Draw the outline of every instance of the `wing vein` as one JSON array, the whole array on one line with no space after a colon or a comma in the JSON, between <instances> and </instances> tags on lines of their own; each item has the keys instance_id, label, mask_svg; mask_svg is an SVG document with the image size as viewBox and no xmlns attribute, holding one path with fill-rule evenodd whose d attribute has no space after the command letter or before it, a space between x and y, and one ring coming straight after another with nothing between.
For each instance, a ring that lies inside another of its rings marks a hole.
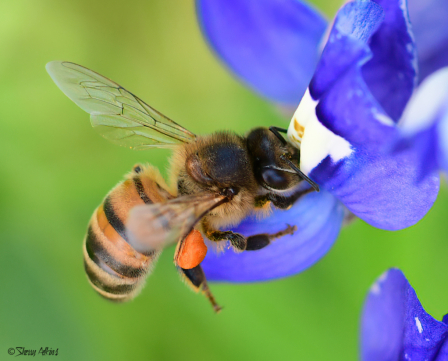
<instances>
[{"instance_id":1,"label":"wing vein","mask_svg":"<svg viewBox=\"0 0 448 361\"><path fill-rule=\"evenodd\" d=\"M196 135L192 133L147 104L138 97L113 81L93 71L74 63L66 62L52 62L46 65L50 75L63 92L80 107L91 115L91 122L94 128L105 138L119 145L136 149L145 149L151 147L163 147L172 146L178 143L196 142ZM133 128L142 127L138 131Z\"/></svg>"}]
</instances>

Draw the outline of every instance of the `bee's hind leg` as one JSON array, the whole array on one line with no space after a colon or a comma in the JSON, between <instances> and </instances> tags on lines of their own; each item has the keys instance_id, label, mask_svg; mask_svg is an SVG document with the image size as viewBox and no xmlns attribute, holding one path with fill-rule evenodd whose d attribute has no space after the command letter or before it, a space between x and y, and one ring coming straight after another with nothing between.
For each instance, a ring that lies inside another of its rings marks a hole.
<instances>
[{"instance_id":1,"label":"bee's hind leg","mask_svg":"<svg viewBox=\"0 0 448 361\"><path fill-rule=\"evenodd\" d=\"M209 288L206 280L205 275L200 265L190 269L185 269L178 267L179 272L189 286L196 292L201 291L205 295L212 305L215 312L218 313L222 310L222 307L218 305L214 297Z\"/></svg>"},{"instance_id":2,"label":"bee's hind leg","mask_svg":"<svg viewBox=\"0 0 448 361\"><path fill-rule=\"evenodd\" d=\"M287 225L287 227L283 230L273 234L259 234L251 236L247 238L247 242L246 251L252 251L261 249L267 246L275 239L282 237L286 235L291 235L297 230L296 226Z\"/></svg>"}]
</instances>

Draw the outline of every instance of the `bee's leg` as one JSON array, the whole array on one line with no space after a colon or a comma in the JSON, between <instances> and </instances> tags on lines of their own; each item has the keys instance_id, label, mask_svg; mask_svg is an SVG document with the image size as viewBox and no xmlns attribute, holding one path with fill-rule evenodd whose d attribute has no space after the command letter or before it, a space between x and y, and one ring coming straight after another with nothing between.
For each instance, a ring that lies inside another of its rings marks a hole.
<instances>
[{"instance_id":1,"label":"bee's leg","mask_svg":"<svg viewBox=\"0 0 448 361\"><path fill-rule=\"evenodd\" d=\"M252 251L261 249L267 246L275 239L282 237L286 235L291 235L297 230L296 226L287 225L287 227L283 230L273 234L259 234L251 236L247 238L247 244L246 251Z\"/></svg>"},{"instance_id":2,"label":"bee's leg","mask_svg":"<svg viewBox=\"0 0 448 361\"><path fill-rule=\"evenodd\" d=\"M270 195L270 193L269 193L267 194L266 194L255 197L255 208L263 208L267 203L271 202Z\"/></svg>"},{"instance_id":3,"label":"bee's leg","mask_svg":"<svg viewBox=\"0 0 448 361\"><path fill-rule=\"evenodd\" d=\"M205 275L200 265L199 265L191 269L185 269L178 267L179 272L189 286L196 292L201 291L205 295L212 305L215 312L218 313L222 310L222 307L218 305L214 297L209 288L206 280Z\"/></svg>"},{"instance_id":4,"label":"bee's leg","mask_svg":"<svg viewBox=\"0 0 448 361\"><path fill-rule=\"evenodd\" d=\"M274 206L281 209L288 209L301 197L315 190L312 187L307 189L298 191L288 196L284 196L277 194L273 193L269 193L255 198L255 207L260 208L266 204L267 202L271 201Z\"/></svg>"},{"instance_id":5,"label":"bee's leg","mask_svg":"<svg viewBox=\"0 0 448 361\"><path fill-rule=\"evenodd\" d=\"M301 197L305 195L314 191L313 187L308 189L302 190L292 194L291 195L286 197L278 195L279 194L271 194L271 200L274 205L278 208L283 209L288 209Z\"/></svg>"},{"instance_id":6,"label":"bee's leg","mask_svg":"<svg viewBox=\"0 0 448 361\"><path fill-rule=\"evenodd\" d=\"M212 241L218 241L229 240L234 248L239 251L243 251L246 249L247 241L245 237L240 234L229 231L223 231L212 229L205 217L202 221L202 227L205 234L208 239Z\"/></svg>"},{"instance_id":7,"label":"bee's leg","mask_svg":"<svg viewBox=\"0 0 448 361\"><path fill-rule=\"evenodd\" d=\"M294 193L288 196L281 196L277 194L271 193L264 195L256 197L255 202L255 207L259 208L265 205L269 201L273 203L277 208L284 209L288 209L301 197L313 191L314 191L313 187L308 189L301 190ZM270 244L272 240L276 239L288 234L293 234L297 230L296 226L287 225L287 227L283 230L274 234L260 234L251 236L247 238L247 243L246 250L258 250L263 248Z\"/></svg>"}]
</instances>

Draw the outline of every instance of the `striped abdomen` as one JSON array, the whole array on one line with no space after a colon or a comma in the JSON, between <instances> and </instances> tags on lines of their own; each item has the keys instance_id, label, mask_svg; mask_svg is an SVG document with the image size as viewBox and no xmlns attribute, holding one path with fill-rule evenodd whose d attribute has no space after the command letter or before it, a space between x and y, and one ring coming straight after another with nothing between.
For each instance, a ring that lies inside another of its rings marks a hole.
<instances>
[{"instance_id":1,"label":"striped abdomen","mask_svg":"<svg viewBox=\"0 0 448 361\"><path fill-rule=\"evenodd\" d=\"M160 253L155 251L145 254L137 252L128 244L125 226L129 212L134 206L162 202L173 197L167 190L165 183L157 170L151 167L136 166L133 171L126 179L111 190L102 203L95 211L90 221L84 244L84 265L89 280L94 289L101 295L113 301L124 301L135 297L143 285L146 278Z\"/></svg>"}]
</instances>

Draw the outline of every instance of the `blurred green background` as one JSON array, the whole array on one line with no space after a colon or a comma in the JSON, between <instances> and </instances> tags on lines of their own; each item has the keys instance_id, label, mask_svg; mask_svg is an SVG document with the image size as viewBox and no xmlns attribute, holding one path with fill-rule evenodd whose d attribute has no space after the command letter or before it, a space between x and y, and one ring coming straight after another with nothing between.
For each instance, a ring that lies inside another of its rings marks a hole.
<instances>
[{"instance_id":1,"label":"blurred green background","mask_svg":"<svg viewBox=\"0 0 448 361\"><path fill-rule=\"evenodd\" d=\"M371 227L359 220L344 229L332 250L322 261L302 274L278 281L246 285L212 284L213 293L225 309L216 316L204 297L195 294L182 284L172 264L173 248L165 251L141 295L128 304L114 305L100 298L87 283L82 264L81 244L91 214L104 196L136 162L150 162L164 170L169 152L162 150L135 152L115 146L100 137L91 129L88 116L61 93L44 70L50 60L69 60L86 66L118 82L192 131L201 134L225 128L243 133L255 126L280 124L284 121L271 106L238 83L211 54L200 34L192 0L112 1L8 0L0 3L0 149L2 156L0 183L1 280L0 313L0 360L10 359L7 348L20 346L30 349L59 348L58 360L134 359L155 360L273 360L356 360L358 355L358 325L364 296L374 279L392 265L402 268L417 292L426 310L439 319L448 311L448 295L444 286L448 272L448 221L448 194L445 183L434 207L418 225L399 232L386 232ZM339 1L319 1L315 3L330 17L339 6Z\"/></svg>"}]
</instances>

